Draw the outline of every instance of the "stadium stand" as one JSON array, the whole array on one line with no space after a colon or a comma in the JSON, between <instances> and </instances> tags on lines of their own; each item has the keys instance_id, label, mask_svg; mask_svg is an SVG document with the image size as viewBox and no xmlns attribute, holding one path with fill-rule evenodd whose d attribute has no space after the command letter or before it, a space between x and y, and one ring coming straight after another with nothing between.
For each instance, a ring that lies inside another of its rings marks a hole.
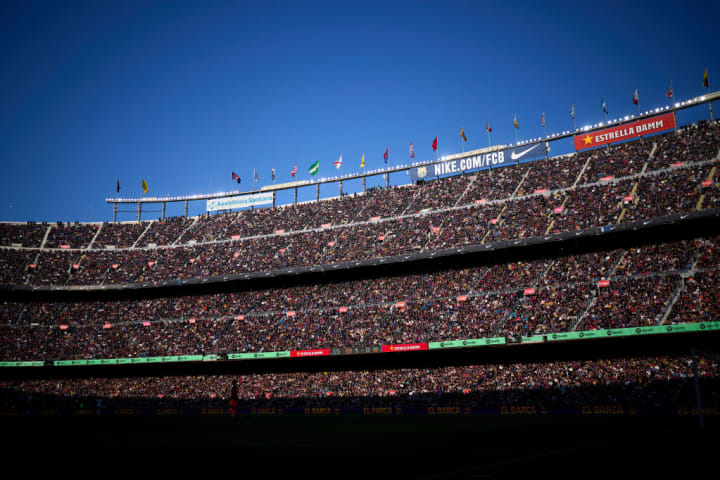
<instances>
[{"instance_id":1,"label":"stadium stand","mask_svg":"<svg viewBox=\"0 0 720 480\"><path fill-rule=\"evenodd\" d=\"M720 304L717 294L720 235L709 233L681 239L662 239L534 257L476 261L464 265L338 281L317 281L289 286L246 288L224 293L166 293L143 298L130 294L110 299L8 299L0 307L0 362L119 359L276 352L450 342L467 339L505 338L510 342L541 335L634 327L641 328L717 321ZM4 286L98 287L204 278L391 257L604 227L717 208L718 196L714 178L719 160L720 130L715 124L701 123L671 134L647 138L583 153L435 179L316 202L164 221L92 224L0 224L0 278ZM495 408L519 402L539 408L577 408L619 399L626 408L666 407L688 405L690 364L686 357L649 357L400 370L346 371L241 376L242 408L272 407L425 405L441 400L447 404ZM3 408L25 408L29 394L73 405L91 396L118 409L131 405L212 407L224 399L231 378L226 376L103 378L64 380L18 380L0 383ZM702 377L717 385L717 365L703 360Z\"/></svg>"},{"instance_id":2,"label":"stadium stand","mask_svg":"<svg viewBox=\"0 0 720 480\"><path fill-rule=\"evenodd\" d=\"M23 279L30 285L98 285L140 281L152 282L336 263L515 239L643 220L716 206L715 188L702 187L702 182L713 176L717 168L718 129L710 124L680 134L636 141L567 158L549 159L466 175L448 177L413 185L298 205L192 218L177 217L161 222L68 226L51 226L46 247L39 251L39 267ZM28 264L17 263L11 249L1 249L4 264L15 263L14 270L28 269ZM667 162L677 159L679 155L686 159L681 165L668 168ZM649 159L663 156L656 171ZM577 173L583 160L586 164L582 176ZM93 248L87 248L99 227ZM107 252L106 245L115 245L115 249Z\"/></svg>"}]
</instances>

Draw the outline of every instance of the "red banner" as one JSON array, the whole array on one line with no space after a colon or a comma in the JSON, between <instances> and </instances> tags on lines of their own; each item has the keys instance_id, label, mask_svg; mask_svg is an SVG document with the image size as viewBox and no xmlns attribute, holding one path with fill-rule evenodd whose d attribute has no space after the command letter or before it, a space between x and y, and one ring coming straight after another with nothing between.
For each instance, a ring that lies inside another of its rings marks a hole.
<instances>
[{"instance_id":1,"label":"red banner","mask_svg":"<svg viewBox=\"0 0 720 480\"><path fill-rule=\"evenodd\" d=\"M702 182L702 187L710 187L712 184L712 180L706 180Z\"/></svg>"},{"instance_id":2,"label":"red banner","mask_svg":"<svg viewBox=\"0 0 720 480\"><path fill-rule=\"evenodd\" d=\"M528 289L524 289L524 295L528 296L529 295L534 295L535 293L535 289L533 288L526 288Z\"/></svg>"},{"instance_id":3,"label":"red banner","mask_svg":"<svg viewBox=\"0 0 720 480\"><path fill-rule=\"evenodd\" d=\"M637 137L651 134L675 128L675 119L672 113L665 114L636 121L613 127L586 133L575 136L574 141L576 151L631 139Z\"/></svg>"},{"instance_id":4,"label":"red banner","mask_svg":"<svg viewBox=\"0 0 720 480\"><path fill-rule=\"evenodd\" d=\"M597 284L598 287L608 287L609 285L609 280L599 280Z\"/></svg>"},{"instance_id":5,"label":"red banner","mask_svg":"<svg viewBox=\"0 0 720 480\"><path fill-rule=\"evenodd\" d=\"M382 347L382 352L400 352L407 351L424 350L428 350L428 343L415 343L413 344L384 345Z\"/></svg>"},{"instance_id":6,"label":"red banner","mask_svg":"<svg viewBox=\"0 0 720 480\"><path fill-rule=\"evenodd\" d=\"M304 357L321 356L325 356L330 355L330 349L314 349L310 350L290 350L290 357Z\"/></svg>"}]
</instances>

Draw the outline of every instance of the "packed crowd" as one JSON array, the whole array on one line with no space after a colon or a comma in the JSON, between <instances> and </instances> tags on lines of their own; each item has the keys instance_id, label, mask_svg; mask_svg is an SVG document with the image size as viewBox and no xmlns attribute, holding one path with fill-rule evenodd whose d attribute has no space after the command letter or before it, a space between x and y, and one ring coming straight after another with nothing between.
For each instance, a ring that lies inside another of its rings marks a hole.
<instances>
[{"instance_id":1,"label":"packed crowd","mask_svg":"<svg viewBox=\"0 0 720 480\"><path fill-rule=\"evenodd\" d=\"M0 273L3 283L26 283L34 285L83 285L165 281L362 260L557 233L641 220L715 206L714 187L701 186L716 170L717 161L698 166L690 163L715 159L720 143L720 131L715 125L705 124L688 128L679 135L670 134L562 157L437 179L316 202L189 218L177 217L155 222L112 224L51 224L45 247L36 262L32 254L18 254L14 248L0 248ZM3 224L0 233L4 244L27 243L37 247L47 229L40 225ZM660 169L642 172L645 164ZM73 250L88 247L93 241L93 248L82 251ZM140 248L154 245L162 248Z\"/></svg>"},{"instance_id":2,"label":"packed crowd","mask_svg":"<svg viewBox=\"0 0 720 480\"><path fill-rule=\"evenodd\" d=\"M525 261L517 261L409 275L388 276L337 283L316 284L229 293L132 300L53 302L4 302L0 311L0 330L5 341L0 344L0 360L77 359L251 352L380 345L509 336L530 336L556 332L655 325L664 322L714 321L720 308L717 295L711 294L717 272L717 254L720 236L694 239ZM680 300L672 302L682 290Z\"/></svg>"},{"instance_id":3,"label":"packed crowd","mask_svg":"<svg viewBox=\"0 0 720 480\"><path fill-rule=\"evenodd\" d=\"M460 367L363 371L334 371L274 374L183 376L0 381L0 410L20 409L32 414L43 408L55 408L61 404L69 408L101 408L182 407L226 408L232 384L236 380L240 408L287 408L313 406L355 407L360 406L463 406L496 411L503 407L517 406L576 411L597 405L618 409L622 413L630 413L630 409L664 411L692 407L696 403L692 361L685 357L633 357L628 358L528 363L472 365ZM717 362L701 358L698 362L698 374L702 383L701 393L704 406L716 408L720 405Z\"/></svg>"},{"instance_id":4,"label":"packed crowd","mask_svg":"<svg viewBox=\"0 0 720 480\"><path fill-rule=\"evenodd\" d=\"M40 247L42 240L47 229L48 225L44 223L29 222L23 223L8 223L2 222L0 225L0 246L17 246L35 248Z\"/></svg>"}]
</instances>

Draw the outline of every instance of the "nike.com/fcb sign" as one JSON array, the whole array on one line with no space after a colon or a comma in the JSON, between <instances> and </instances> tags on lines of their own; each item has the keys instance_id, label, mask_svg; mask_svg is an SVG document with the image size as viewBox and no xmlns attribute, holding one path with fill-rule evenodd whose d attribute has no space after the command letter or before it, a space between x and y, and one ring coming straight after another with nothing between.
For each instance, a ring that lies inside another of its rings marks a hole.
<instances>
[{"instance_id":1,"label":"nike.com/fcb sign","mask_svg":"<svg viewBox=\"0 0 720 480\"><path fill-rule=\"evenodd\" d=\"M543 143L535 143L514 148L502 150L454 160L438 163L433 166L435 176L457 173L472 170L507 165L522 161L544 156L545 150Z\"/></svg>"},{"instance_id":2,"label":"nike.com/fcb sign","mask_svg":"<svg viewBox=\"0 0 720 480\"><path fill-rule=\"evenodd\" d=\"M577 151L626 140L675 128L675 118L671 112L661 115L644 119L614 127L581 134L574 137L575 150Z\"/></svg>"}]
</instances>

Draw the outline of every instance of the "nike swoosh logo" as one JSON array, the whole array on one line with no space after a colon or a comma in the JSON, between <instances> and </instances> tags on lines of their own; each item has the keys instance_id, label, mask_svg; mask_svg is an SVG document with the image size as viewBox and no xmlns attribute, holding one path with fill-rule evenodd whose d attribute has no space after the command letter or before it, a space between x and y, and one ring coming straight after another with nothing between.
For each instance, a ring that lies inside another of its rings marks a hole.
<instances>
[{"instance_id":1,"label":"nike swoosh logo","mask_svg":"<svg viewBox=\"0 0 720 480\"><path fill-rule=\"evenodd\" d=\"M645 221L644 220L643 225L647 225L652 222L650 221Z\"/></svg>"},{"instance_id":2,"label":"nike swoosh logo","mask_svg":"<svg viewBox=\"0 0 720 480\"><path fill-rule=\"evenodd\" d=\"M512 160L516 160L520 158L532 150L538 147L540 145L538 144L535 145L517 154L513 151L511 154L511 158Z\"/></svg>"},{"instance_id":3,"label":"nike swoosh logo","mask_svg":"<svg viewBox=\"0 0 720 480\"><path fill-rule=\"evenodd\" d=\"M681 215L680 218L683 219L687 218L689 216L687 215Z\"/></svg>"}]
</instances>

